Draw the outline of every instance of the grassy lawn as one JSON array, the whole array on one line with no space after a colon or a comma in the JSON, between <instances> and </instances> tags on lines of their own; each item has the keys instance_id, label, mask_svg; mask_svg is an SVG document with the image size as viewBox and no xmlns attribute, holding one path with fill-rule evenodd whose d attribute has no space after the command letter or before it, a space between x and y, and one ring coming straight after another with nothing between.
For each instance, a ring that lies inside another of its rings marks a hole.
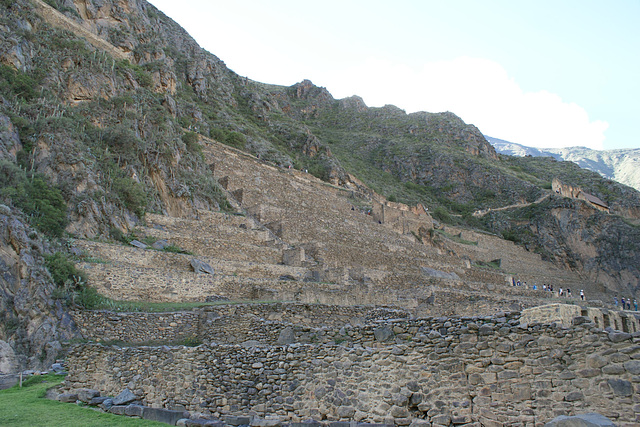
<instances>
[{"instance_id":1,"label":"grassy lawn","mask_svg":"<svg viewBox=\"0 0 640 427\"><path fill-rule=\"evenodd\" d=\"M57 375L50 374L41 376L33 376L24 381L21 389L16 386L7 390L0 391L0 426L53 426L57 427L68 426L166 426L167 424L104 413L86 407L49 400L44 397L47 389L61 383L64 377Z\"/></svg>"}]
</instances>

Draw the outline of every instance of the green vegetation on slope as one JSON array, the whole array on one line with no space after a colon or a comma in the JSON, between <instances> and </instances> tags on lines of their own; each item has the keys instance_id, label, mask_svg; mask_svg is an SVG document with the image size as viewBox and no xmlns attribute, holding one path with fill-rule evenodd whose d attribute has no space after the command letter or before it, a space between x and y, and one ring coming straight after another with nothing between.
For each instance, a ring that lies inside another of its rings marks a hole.
<instances>
[{"instance_id":1,"label":"green vegetation on slope","mask_svg":"<svg viewBox=\"0 0 640 427\"><path fill-rule=\"evenodd\" d=\"M48 235L54 237L61 237L68 222L67 217L67 207L59 188L51 184L46 177L30 172L28 173L15 164L0 158L0 199L5 203L9 201L24 212L33 226Z\"/></svg>"}]
</instances>

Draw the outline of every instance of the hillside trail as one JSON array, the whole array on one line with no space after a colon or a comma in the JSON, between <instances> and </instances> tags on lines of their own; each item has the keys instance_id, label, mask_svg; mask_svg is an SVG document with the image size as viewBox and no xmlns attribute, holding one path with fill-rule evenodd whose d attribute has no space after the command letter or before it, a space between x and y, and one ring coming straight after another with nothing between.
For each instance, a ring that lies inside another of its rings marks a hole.
<instances>
[{"instance_id":1,"label":"hillside trail","mask_svg":"<svg viewBox=\"0 0 640 427\"><path fill-rule=\"evenodd\" d=\"M522 208L541 203L542 202L551 196L552 193L549 192L538 199L532 202L526 203L519 203L501 207L499 208L489 208L481 210L475 211L472 216L479 218L484 216L493 211L502 211L511 209Z\"/></svg>"},{"instance_id":2,"label":"hillside trail","mask_svg":"<svg viewBox=\"0 0 640 427\"><path fill-rule=\"evenodd\" d=\"M129 59L131 55L116 47L98 36L85 27L69 18L41 0L32 0L42 18L51 25L71 32L80 37L84 38L97 49L104 51L111 55L114 59L121 60Z\"/></svg>"}]
</instances>

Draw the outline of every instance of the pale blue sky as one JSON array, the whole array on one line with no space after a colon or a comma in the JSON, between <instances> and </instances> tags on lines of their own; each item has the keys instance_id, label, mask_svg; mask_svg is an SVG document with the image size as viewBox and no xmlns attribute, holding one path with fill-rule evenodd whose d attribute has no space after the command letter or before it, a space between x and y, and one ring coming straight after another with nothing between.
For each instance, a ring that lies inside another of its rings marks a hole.
<instances>
[{"instance_id":1,"label":"pale blue sky","mask_svg":"<svg viewBox=\"0 0 640 427\"><path fill-rule=\"evenodd\" d=\"M540 0L536 1L460 0L397 0L393 1L327 0L320 2L281 0L262 1L256 0L150 0L153 4L184 27L203 47L220 58L235 72L261 82L288 85L307 79L327 88L337 99L357 94L370 106L393 104L407 111L452 111L490 136L536 147L584 146L603 149L640 147L640 138L635 126L640 116L640 0Z\"/></svg>"}]
</instances>

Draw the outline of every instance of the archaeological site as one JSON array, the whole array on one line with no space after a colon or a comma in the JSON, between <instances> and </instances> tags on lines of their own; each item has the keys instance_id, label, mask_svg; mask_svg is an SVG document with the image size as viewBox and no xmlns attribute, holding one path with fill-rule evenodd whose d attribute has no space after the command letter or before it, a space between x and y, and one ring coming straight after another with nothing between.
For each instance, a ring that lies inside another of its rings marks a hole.
<instances>
[{"instance_id":1,"label":"archaeological site","mask_svg":"<svg viewBox=\"0 0 640 427\"><path fill-rule=\"evenodd\" d=\"M357 97L335 100L327 90L306 80L289 87L259 83L233 73L220 59L201 48L180 26L144 0L0 0L0 322L0 389L22 381L24 375L56 370L67 374L47 395L69 406L77 404L124 417L154 420L181 426L330 427L403 426L502 427L640 425L640 317L635 300L640 297L640 192L565 161L498 155L479 130L451 113L406 113L396 107L369 108Z\"/></svg>"}]
</instances>

